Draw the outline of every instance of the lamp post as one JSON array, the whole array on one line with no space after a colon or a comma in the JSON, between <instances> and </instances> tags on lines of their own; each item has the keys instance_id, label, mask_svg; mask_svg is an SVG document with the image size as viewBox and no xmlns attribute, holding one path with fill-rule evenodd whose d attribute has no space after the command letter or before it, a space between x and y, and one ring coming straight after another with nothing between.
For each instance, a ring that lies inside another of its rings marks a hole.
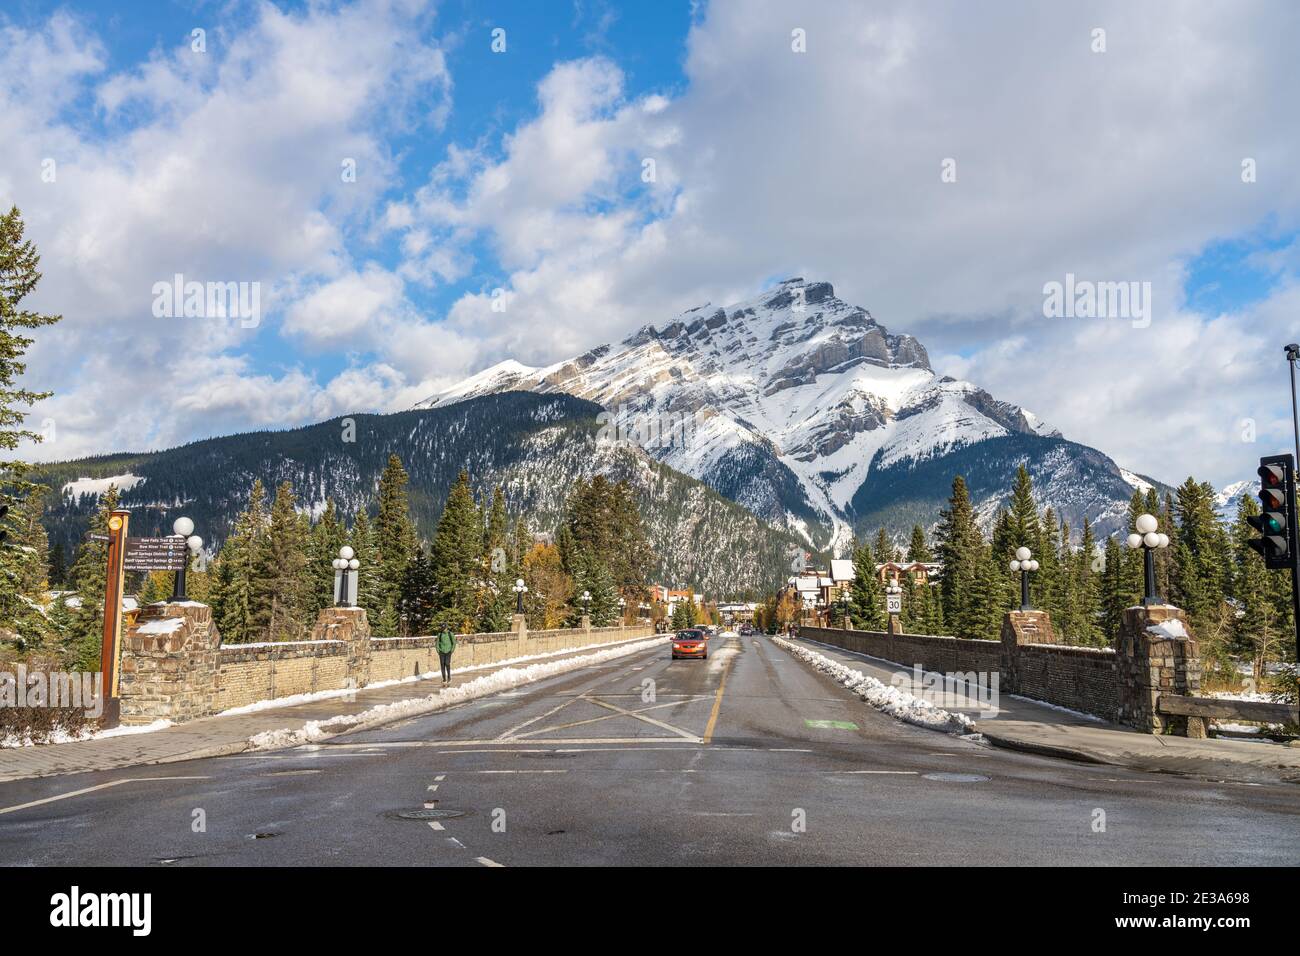
<instances>
[{"instance_id":1,"label":"lamp post","mask_svg":"<svg viewBox=\"0 0 1300 956\"><path fill-rule=\"evenodd\" d=\"M173 531L175 536L185 538L187 552L182 565L175 573L173 593L171 598L171 602L182 602L187 600L186 589L186 574L191 557L196 555L201 551L203 544L203 538L193 534L194 524L192 520L187 517L180 517L173 523Z\"/></svg>"},{"instance_id":2,"label":"lamp post","mask_svg":"<svg viewBox=\"0 0 1300 956\"><path fill-rule=\"evenodd\" d=\"M627 603L624 596L620 595L618 602L620 613L620 626L626 625L626 609Z\"/></svg>"},{"instance_id":3,"label":"lamp post","mask_svg":"<svg viewBox=\"0 0 1300 956\"><path fill-rule=\"evenodd\" d=\"M355 572L359 570L360 563L351 547L345 545L339 549L338 556L331 564L340 574L339 596L335 606L340 607L352 607L349 592L349 571Z\"/></svg>"},{"instance_id":4,"label":"lamp post","mask_svg":"<svg viewBox=\"0 0 1300 956\"><path fill-rule=\"evenodd\" d=\"M1156 595L1155 586L1154 551L1168 547L1169 541L1167 534L1157 532L1158 522L1154 516L1144 513L1135 520L1136 532L1129 535L1127 541L1129 548L1136 550L1141 547L1144 551L1144 596L1141 603L1148 607L1164 603L1164 599Z\"/></svg>"},{"instance_id":5,"label":"lamp post","mask_svg":"<svg viewBox=\"0 0 1300 956\"><path fill-rule=\"evenodd\" d=\"M512 590L516 593L517 598L516 607L516 615L524 615L523 598L524 594L529 590L522 578L518 578L515 583Z\"/></svg>"},{"instance_id":6,"label":"lamp post","mask_svg":"<svg viewBox=\"0 0 1300 956\"><path fill-rule=\"evenodd\" d=\"M580 598L583 605L583 611L584 615L589 615L589 605L591 600L591 596L589 590L584 590Z\"/></svg>"},{"instance_id":7,"label":"lamp post","mask_svg":"<svg viewBox=\"0 0 1300 956\"><path fill-rule=\"evenodd\" d=\"M849 598L847 589L842 589L840 593L839 600L841 606L842 624L844 630L851 630L851 622L849 616Z\"/></svg>"},{"instance_id":8,"label":"lamp post","mask_svg":"<svg viewBox=\"0 0 1300 956\"><path fill-rule=\"evenodd\" d=\"M1039 570L1039 562L1032 558L1032 553L1029 548L1022 546L1017 549L1014 559L1010 563L1010 571L1015 572L1020 571L1021 581L1021 599L1020 612L1032 610L1029 593L1029 573Z\"/></svg>"}]
</instances>

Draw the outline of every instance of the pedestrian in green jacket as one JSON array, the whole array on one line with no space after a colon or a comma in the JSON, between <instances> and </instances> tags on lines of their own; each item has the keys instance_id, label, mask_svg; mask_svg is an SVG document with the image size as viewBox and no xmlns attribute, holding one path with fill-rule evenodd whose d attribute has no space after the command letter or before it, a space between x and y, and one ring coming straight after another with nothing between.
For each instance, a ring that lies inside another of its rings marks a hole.
<instances>
[{"instance_id":1,"label":"pedestrian in green jacket","mask_svg":"<svg viewBox=\"0 0 1300 956\"><path fill-rule=\"evenodd\" d=\"M451 658L456 646L455 635L445 626L437 636L436 647L440 659L441 671L444 685L451 683Z\"/></svg>"}]
</instances>

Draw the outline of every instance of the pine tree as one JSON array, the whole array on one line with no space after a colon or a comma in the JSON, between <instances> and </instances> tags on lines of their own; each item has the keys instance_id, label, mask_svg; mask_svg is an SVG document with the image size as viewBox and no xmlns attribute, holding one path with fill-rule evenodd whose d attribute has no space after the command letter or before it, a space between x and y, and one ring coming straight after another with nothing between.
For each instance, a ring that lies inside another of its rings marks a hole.
<instances>
[{"instance_id":1,"label":"pine tree","mask_svg":"<svg viewBox=\"0 0 1300 956\"><path fill-rule=\"evenodd\" d=\"M34 291L42 276L38 269L40 258L32 242L24 238L24 223L17 207L0 216L0 454L16 449L22 440L42 441L43 435L23 428L28 408L52 394L18 387L17 380L27 369L22 357L34 340L18 332L59 322L61 316L41 314L22 307L23 300ZM26 480L27 467L17 461L0 464L0 505L11 508L5 528L14 539L0 548L0 633L11 631L28 646L43 645L53 633L40 609L45 601L45 552L34 556L27 548L42 548L45 538L31 526L39 523L42 506L34 484Z\"/></svg>"},{"instance_id":2,"label":"pine tree","mask_svg":"<svg viewBox=\"0 0 1300 956\"><path fill-rule=\"evenodd\" d=\"M376 636L396 636L397 621L395 603L390 600L374 540L375 536L374 529L367 512L363 509L358 512L349 536L349 545L353 548L355 557L359 562L359 570L348 573L357 575L357 606L365 610L372 633Z\"/></svg>"},{"instance_id":3,"label":"pine tree","mask_svg":"<svg viewBox=\"0 0 1300 956\"><path fill-rule=\"evenodd\" d=\"M254 576L250 599L252 631L261 639L274 641L297 640L306 636L308 608L313 600L311 581L307 572L308 564L306 530L295 508L295 497L290 483L286 481L277 487L265 533L254 553Z\"/></svg>"},{"instance_id":4,"label":"pine tree","mask_svg":"<svg viewBox=\"0 0 1300 956\"><path fill-rule=\"evenodd\" d=\"M881 526L878 530L874 547L874 553L878 563L898 563L900 556L885 528Z\"/></svg>"},{"instance_id":5,"label":"pine tree","mask_svg":"<svg viewBox=\"0 0 1300 956\"><path fill-rule=\"evenodd\" d=\"M434 607L433 603L434 589L431 564L422 545L417 546L415 556L407 565L399 600L399 614L405 636L424 635L432 632Z\"/></svg>"},{"instance_id":6,"label":"pine tree","mask_svg":"<svg viewBox=\"0 0 1300 956\"><path fill-rule=\"evenodd\" d=\"M854 629L879 631L884 629L883 597L877 573L875 557L869 544L864 542L853 549L852 555L854 576L850 589L850 599L849 616Z\"/></svg>"},{"instance_id":7,"label":"pine tree","mask_svg":"<svg viewBox=\"0 0 1300 956\"><path fill-rule=\"evenodd\" d=\"M1031 478L1026 467L1022 463L1017 469L1009 510L1009 520L1012 531L1011 537L1016 547L1025 546L1033 548L1040 538L1039 517L1038 509L1033 494Z\"/></svg>"},{"instance_id":8,"label":"pine tree","mask_svg":"<svg viewBox=\"0 0 1300 956\"><path fill-rule=\"evenodd\" d=\"M1092 646L1102 646L1105 642L1101 626L1102 617L1099 555L1095 538L1091 525L1085 516L1082 525L1079 551L1075 558L1075 596L1078 610L1079 632L1074 643Z\"/></svg>"},{"instance_id":9,"label":"pine tree","mask_svg":"<svg viewBox=\"0 0 1300 956\"><path fill-rule=\"evenodd\" d=\"M484 579L487 585L482 596L482 608L479 625L479 631L490 633L506 631L510 627L514 606L513 584L517 569L511 557L508 535L509 525L503 490L498 486L494 491L490 507L486 509L486 518L484 530Z\"/></svg>"},{"instance_id":10,"label":"pine tree","mask_svg":"<svg viewBox=\"0 0 1300 956\"><path fill-rule=\"evenodd\" d=\"M911 533L907 557L908 562L920 562L929 563L933 561L933 556L928 544L924 530L918 525L914 525Z\"/></svg>"},{"instance_id":11,"label":"pine tree","mask_svg":"<svg viewBox=\"0 0 1300 956\"><path fill-rule=\"evenodd\" d=\"M15 504L5 520L0 522L0 529L9 532L8 542L0 549L0 636L11 631L17 644L27 653L44 649L58 636L57 628L47 617L45 609L48 584L48 538L40 519L44 509L45 488L36 486L29 495Z\"/></svg>"},{"instance_id":12,"label":"pine tree","mask_svg":"<svg viewBox=\"0 0 1300 956\"><path fill-rule=\"evenodd\" d=\"M940 518L936 534L938 558L943 565L939 581L944 618L955 628L963 626L971 617L967 612L967 604L970 600L982 547L981 535L976 525L966 483L963 477L959 475L954 478L948 506L940 512Z\"/></svg>"},{"instance_id":13,"label":"pine tree","mask_svg":"<svg viewBox=\"0 0 1300 956\"><path fill-rule=\"evenodd\" d=\"M436 589L436 623L460 632L471 631L479 615L479 592L482 585L482 527L466 473L462 471L449 493L432 545L433 577Z\"/></svg>"},{"instance_id":14,"label":"pine tree","mask_svg":"<svg viewBox=\"0 0 1300 956\"><path fill-rule=\"evenodd\" d=\"M306 620L312 624L318 617L320 612L334 603L335 570L332 565L345 541L346 535L333 498L329 498L319 519L310 532L308 547L308 566L306 571L310 592L306 607Z\"/></svg>"},{"instance_id":15,"label":"pine tree","mask_svg":"<svg viewBox=\"0 0 1300 956\"><path fill-rule=\"evenodd\" d=\"M619 614L618 600L619 594L610 571L598 557L588 554L579 557L579 574L575 582L575 592L579 595L585 592L590 595L590 600L585 604L592 626L597 627L609 626L617 622ZM579 602L575 610L575 619L583 613L583 604Z\"/></svg>"},{"instance_id":16,"label":"pine tree","mask_svg":"<svg viewBox=\"0 0 1300 956\"><path fill-rule=\"evenodd\" d=\"M250 491L248 504L236 520L233 531L220 550L220 566L215 597L214 613L224 643L244 643L257 640L254 616L258 561L269 519L265 509L265 492L260 479L255 479Z\"/></svg>"},{"instance_id":17,"label":"pine tree","mask_svg":"<svg viewBox=\"0 0 1300 956\"><path fill-rule=\"evenodd\" d=\"M380 479L377 492L378 502L377 512L373 527L376 556L384 599L383 615L397 616L395 610L408 565L414 554L416 545L415 534L410 515L407 487L409 478L397 454L391 454Z\"/></svg>"}]
</instances>

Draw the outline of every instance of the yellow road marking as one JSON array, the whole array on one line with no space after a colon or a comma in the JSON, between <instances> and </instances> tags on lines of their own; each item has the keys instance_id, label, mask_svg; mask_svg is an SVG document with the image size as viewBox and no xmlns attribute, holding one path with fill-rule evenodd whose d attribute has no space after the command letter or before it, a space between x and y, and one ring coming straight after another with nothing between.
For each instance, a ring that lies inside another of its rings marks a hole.
<instances>
[{"instance_id":1,"label":"yellow road marking","mask_svg":"<svg viewBox=\"0 0 1300 956\"><path fill-rule=\"evenodd\" d=\"M727 666L723 671L719 686L705 731L701 742L706 745L710 744L718 718L723 697L727 678L730 668L730 660Z\"/></svg>"}]
</instances>

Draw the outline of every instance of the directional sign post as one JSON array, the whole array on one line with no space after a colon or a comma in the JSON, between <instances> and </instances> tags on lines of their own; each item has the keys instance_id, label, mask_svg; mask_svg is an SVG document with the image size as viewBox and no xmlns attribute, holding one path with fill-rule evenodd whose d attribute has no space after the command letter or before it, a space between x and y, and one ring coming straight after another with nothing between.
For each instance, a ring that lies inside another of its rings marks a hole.
<instances>
[{"instance_id":1,"label":"directional sign post","mask_svg":"<svg viewBox=\"0 0 1300 956\"><path fill-rule=\"evenodd\" d=\"M103 635L101 650L102 697L103 705L102 721L105 727L116 727L120 720L119 668L121 637L122 603L125 572L124 556L130 511L118 510L111 513L108 520L108 546Z\"/></svg>"},{"instance_id":2,"label":"directional sign post","mask_svg":"<svg viewBox=\"0 0 1300 956\"><path fill-rule=\"evenodd\" d=\"M125 566L126 571L179 571L185 567L188 548L184 538L176 536L157 538L129 538L126 543Z\"/></svg>"}]
</instances>

